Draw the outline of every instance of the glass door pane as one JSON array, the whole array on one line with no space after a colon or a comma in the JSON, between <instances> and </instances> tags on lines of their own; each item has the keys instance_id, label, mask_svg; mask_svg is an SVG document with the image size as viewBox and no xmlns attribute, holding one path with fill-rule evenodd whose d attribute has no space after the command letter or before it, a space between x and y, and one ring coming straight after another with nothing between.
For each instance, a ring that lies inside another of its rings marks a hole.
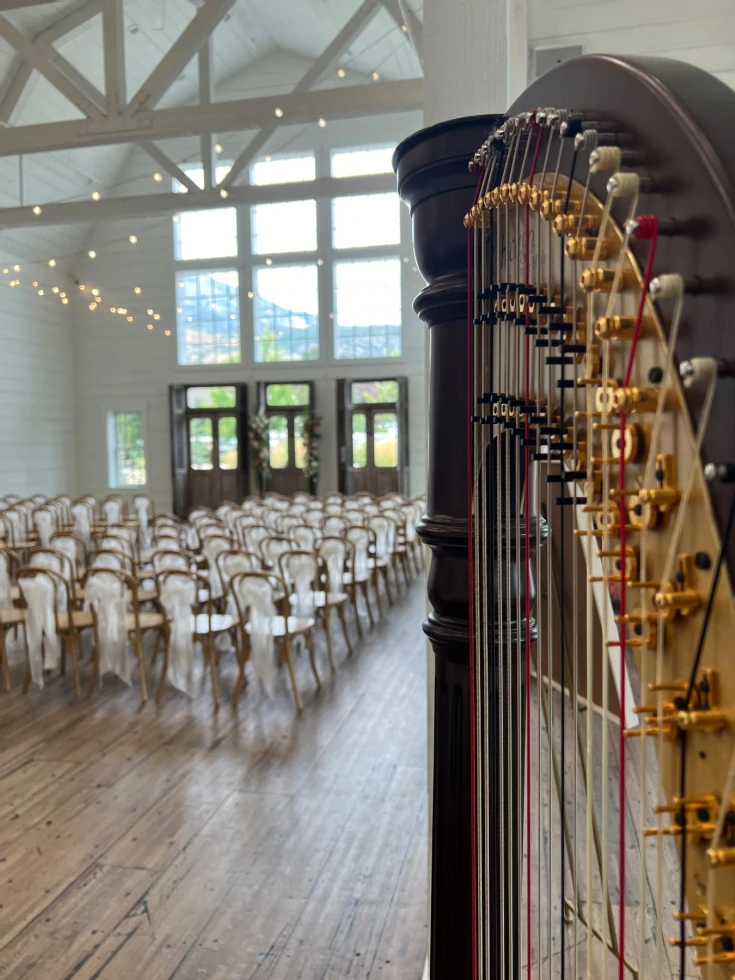
<instances>
[{"instance_id":1,"label":"glass door pane","mask_svg":"<svg viewBox=\"0 0 735 980\"><path fill-rule=\"evenodd\" d=\"M365 413L354 413L352 416L352 464L354 468L365 468L367 464L367 418Z\"/></svg>"},{"instance_id":2,"label":"glass door pane","mask_svg":"<svg viewBox=\"0 0 735 980\"><path fill-rule=\"evenodd\" d=\"M207 417L190 418L189 432L190 468L197 470L211 470L213 466L213 426L212 419Z\"/></svg>"},{"instance_id":3,"label":"glass door pane","mask_svg":"<svg viewBox=\"0 0 735 980\"><path fill-rule=\"evenodd\" d=\"M398 421L396 413L390 412L374 414L374 462L377 467L385 468L398 466Z\"/></svg>"},{"instance_id":4,"label":"glass door pane","mask_svg":"<svg viewBox=\"0 0 735 980\"><path fill-rule=\"evenodd\" d=\"M286 416L272 416L268 418L269 434L269 447L270 465L272 469L285 469L289 462L288 427L288 421Z\"/></svg>"},{"instance_id":5,"label":"glass door pane","mask_svg":"<svg viewBox=\"0 0 735 980\"><path fill-rule=\"evenodd\" d=\"M306 464L306 445L304 437L304 429L305 415L296 415L294 418L294 440L295 464L297 468L303 469Z\"/></svg>"},{"instance_id":6,"label":"glass door pane","mask_svg":"<svg viewBox=\"0 0 735 980\"><path fill-rule=\"evenodd\" d=\"M238 462L238 447L236 417L220 417L218 421L218 434L219 468L225 470L236 470Z\"/></svg>"}]
</instances>

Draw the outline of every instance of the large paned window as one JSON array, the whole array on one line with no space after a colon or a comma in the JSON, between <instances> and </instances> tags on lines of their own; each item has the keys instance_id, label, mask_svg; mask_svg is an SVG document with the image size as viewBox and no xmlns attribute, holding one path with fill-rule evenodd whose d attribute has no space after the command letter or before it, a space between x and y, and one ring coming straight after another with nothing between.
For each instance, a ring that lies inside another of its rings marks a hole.
<instances>
[{"instance_id":1,"label":"large paned window","mask_svg":"<svg viewBox=\"0 0 735 980\"><path fill-rule=\"evenodd\" d=\"M241 361L238 272L234 269L209 271L178 271L176 287L178 350L180 364L190 365L235 364Z\"/></svg>"},{"instance_id":2,"label":"large paned window","mask_svg":"<svg viewBox=\"0 0 735 980\"><path fill-rule=\"evenodd\" d=\"M108 413L107 428L109 488L114 489L144 487L147 481L143 414L139 411L113 411Z\"/></svg>"},{"instance_id":3,"label":"large paned window","mask_svg":"<svg viewBox=\"0 0 735 980\"><path fill-rule=\"evenodd\" d=\"M401 330L401 264L398 258L338 261L334 263L334 354L337 359L399 357L402 351Z\"/></svg>"},{"instance_id":4,"label":"large paned window","mask_svg":"<svg viewBox=\"0 0 735 980\"><path fill-rule=\"evenodd\" d=\"M317 360L319 356L319 333L317 265L258 266L254 271L254 327L255 361L262 362Z\"/></svg>"},{"instance_id":5,"label":"large paned window","mask_svg":"<svg viewBox=\"0 0 735 980\"><path fill-rule=\"evenodd\" d=\"M392 144L334 148L327 155L305 150L260 156L243 176L251 184L254 203L238 204L235 192L219 207L177 213L173 224L178 363L185 366L228 365L242 362L243 327L248 348L244 359L256 364L327 360L396 358L402 355L401 275L404 261L400 202L395 192L357 193L369 184L360 177L391 173ZM317 199L316 191L328 173L335 180L332 200ZM187 176L200 188L205 183L201 166L186 167ZM230 164L217 167L216 180L226 177ZM184 194L187 188L174 181L174 191Z\"/></svg>"}]
</instances>

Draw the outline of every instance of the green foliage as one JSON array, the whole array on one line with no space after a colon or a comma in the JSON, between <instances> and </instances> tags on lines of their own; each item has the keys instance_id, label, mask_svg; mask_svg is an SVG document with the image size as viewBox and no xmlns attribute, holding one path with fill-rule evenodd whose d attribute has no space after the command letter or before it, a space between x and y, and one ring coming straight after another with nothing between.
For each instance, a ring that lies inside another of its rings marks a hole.
<instances>
[{"instance_id":1,"label":"green foliage","mask_svg":"<svg viewBox=\"0 0 735 980\"><path fill-rule=\"evenodd\" d=\"M266 390L266 399L268 406L273 407L309 405L309 386L306 384L268 384Z\"/></svg>"}]
</instances>

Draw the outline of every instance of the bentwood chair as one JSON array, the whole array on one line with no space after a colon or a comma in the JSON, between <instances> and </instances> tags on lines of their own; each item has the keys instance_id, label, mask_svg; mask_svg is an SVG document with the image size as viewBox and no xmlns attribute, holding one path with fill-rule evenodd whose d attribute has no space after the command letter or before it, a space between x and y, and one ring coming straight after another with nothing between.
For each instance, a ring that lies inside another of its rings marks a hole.
<instances>
[{"instance_id":1,"label":"bentwood chair","mask_svg":"<svg viewBox=\"0 0 735 980\"><path fill-rule=\"evenodd\" d=\"M7 693L11 692L11 685L7 652L7 634L12 630L22 630L27 663L28 657L26 623L27 611L14 605L12 581L16 578L20 565L17 554L10 549L1 549L0 554L0 665Z\"/></svg>"},{"instance_id":2,"label":"bentwood chair","mask_svg":"<svg viewBox=\"0 0 735 980\"><path fill-rule=\"evenodd\" d=\"M379 580L382 578L389 605L393 605L393 599L390 588L389 571L391 556L391 531L395 532L395 526L391 520L380 513L369 516L367 525L371 535L371 556L369 560L369 566L372 573L371 577L375 589L379 610L382 614L380 602Z\"/></svg>"},{"instance_id":3,"label":"bentwood chair","mask_svg":"<svg viewBox=\"0 0 735 980\"><path fill-rule=\"evenodd\" d=\"M375 626L369 596L370 569L369 564L370 533L367 528L357 525L351 525L345 529L344 536L352 547L352 556L349 562L348 572L345 577L345 583L351 598L359 629L360 623L358 601L359 592L363 595L369 618L370 626Z\"/></svg>"},{"instance_id":4,"label":"bentwood chair","mask_svg":"<svg viewBox=\"0 0 735 980\"><path fill-rule=\"evenodd\" d=\"M233 705L237 704L242 689L246 682L245 673L246 666L252 655L255 671L269 696L274 694L273 665L277 649L280 663L285 662L289 673L296 707L300 713L303 706L296 676L293 654L293 639L298 636L303 636L308 650L311 667L317 686L321 685L314 658L313 631L316 619L312 616L303 617L290 615L286 583L274 573L249 571L237 574L232 578L230 586L238 612L240 637L239 648L239 673L233 697Z\"/></svg>"},{"instance_id":5,"label":"bentwood chair","mask_svg":"<svg viewBox=\"0 0 735 980\"><path fill-rule=\"evenodd\" d=\"M330 577L326 560L313 552L294 550L281 555L280 561L281 575L288 588L291 611L298 616L312 616L321 621L326 637L330 668L334 673L335 665L330 620L332 609L336 610L341 623L346 645L350 656L353 652L348 632L345 614L345 605L350 599L341 582L341 571ZM344 552L336 557L339 570L344 566ZM327 543L327 556L335 540Z\"/></svg>"}]
</instances>

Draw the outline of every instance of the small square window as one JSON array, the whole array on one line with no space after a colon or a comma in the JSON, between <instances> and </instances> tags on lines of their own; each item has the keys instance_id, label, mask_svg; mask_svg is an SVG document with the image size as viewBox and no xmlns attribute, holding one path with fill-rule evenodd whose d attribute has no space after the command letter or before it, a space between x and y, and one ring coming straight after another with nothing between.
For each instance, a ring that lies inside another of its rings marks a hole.
<instances>
[{"instance_id":1,"label":"small square window","mask_svg":"<svg viewBox=\"0 0 735 980\"><path fill-rule=\"evenodd\" d=\"M383 145L370 147L360 147L348 149L334 149L331 153L331 175L338 178L385 173L392 173L392 157L394 149L394 145Z\"/></svg>"},{"instance_id":2,"label":"small square window","mask_svg":"<svg viewBox=\"0 0 735 980\"><path fill-rule=\"evenodd\" d=\"M400 240L400 206L398 196L393 193L336 198L332 202L332 224L333 246L336 249L398 244Z\"/></svg>"},{"instance_id":3,"label":"small square window","mask_svg":"<svg viewBox=\"0 0 735 980\"><path fill-rule=\"evenodd\" d=\"M266 386L266 406L271 407L294 406L307 406L310 402L310 390L308 384L273 383Z\"/></svg>"},{"instance_id":4,"label":"small square window","mask_svg":"<svg viewBox=\"0 0 735 980\"><path fill-rule=\"evenodd\" d=\"M110 489L136 488L145 486L147 482L143 415L140 411L124 412L108 412L108 455L109 485Z\"/></svg>"},{"instance_id":5,"label":"small square window","mask_svg":"<svg viewBox=\"0 0 735 980\"><path fill-rule=\"evenodd\" d=\"M250 183L254 185L270 185L314 180L316 175L315 156L311 154L281 154L259 159L250 169Z\"/></svg>"},{"instance_id":6,"label":"small square window","mask_svg":"<svg viewBox=\"0 0 735 980\"><path fill-rule=\"evenodd\" d=\"M314 251L317 246L317 233L316 200L255 205L251 209L251 222L252 250L254 254L263 255L291 252L301 252Z\"/></svg>"},{"instance_id":7,"label":"small square window","mask_svg":"<svg viewBox=\"0 0 735 980\"><path fill-rule=\"evenodd\" d=\"M399 396L399 386L396 380L355 381L351 385L351 398L352 404L382 404L397 403Z\"/></svg>"},{"instance_id":8,"label":"small square window","mask_svg":"<svg viewBox=\"0 0 735 980\"><path fill-rule=\"evenodd\" d=\"M174 235L174 256L177 261L188 261L215 258L228 258L236 256L238 251L236 210L233 208L183 212L179 213Z\"/></svg>"},{"instance_id":9,"label":"small square window","mask_svg":"<svg viewBox=\"0 0 735 980\"><path fill-rule=\"evenodd\" d=\"M187 407L193 409L204 409L235 408L237 400L236 388L232 386L210 386L206 387L189 387L186 392Z\"/></svg>"},{"instance_id":10,"label":"small square window","mask_svg":"<svg viewBox=\"0 0 735 980\"><path fill-rule=\"evenodd\" d=\"M334 321L334 356L340 359L398 357L402 352L401 331L401 264L398 258L335 262L334 271L335 316Z\"/></svg>"},{"instance_id":11,"label":"small square window","mask_svg":"<svg viewBox=\"0 0 735 980\"><path fill-rule=\"evenodd\" d=\"M316 360L319 356L318 284L317 265L305 265L288 265L256 268L254 274L254 337L256 362Z\"/></svg>"},{"instance_id":12,"label":"small square window","mask_svg":"<svg viewBox=\"0 0 735 980\"><path fill-rule=\"evenodd\" d=\"M186 365L239 363L241 359L239 305L239 282L237 270L230 269L211 271L181 271L177 272L176 289L178 356L179 364Z\"/></svg>"}]
</instances>

